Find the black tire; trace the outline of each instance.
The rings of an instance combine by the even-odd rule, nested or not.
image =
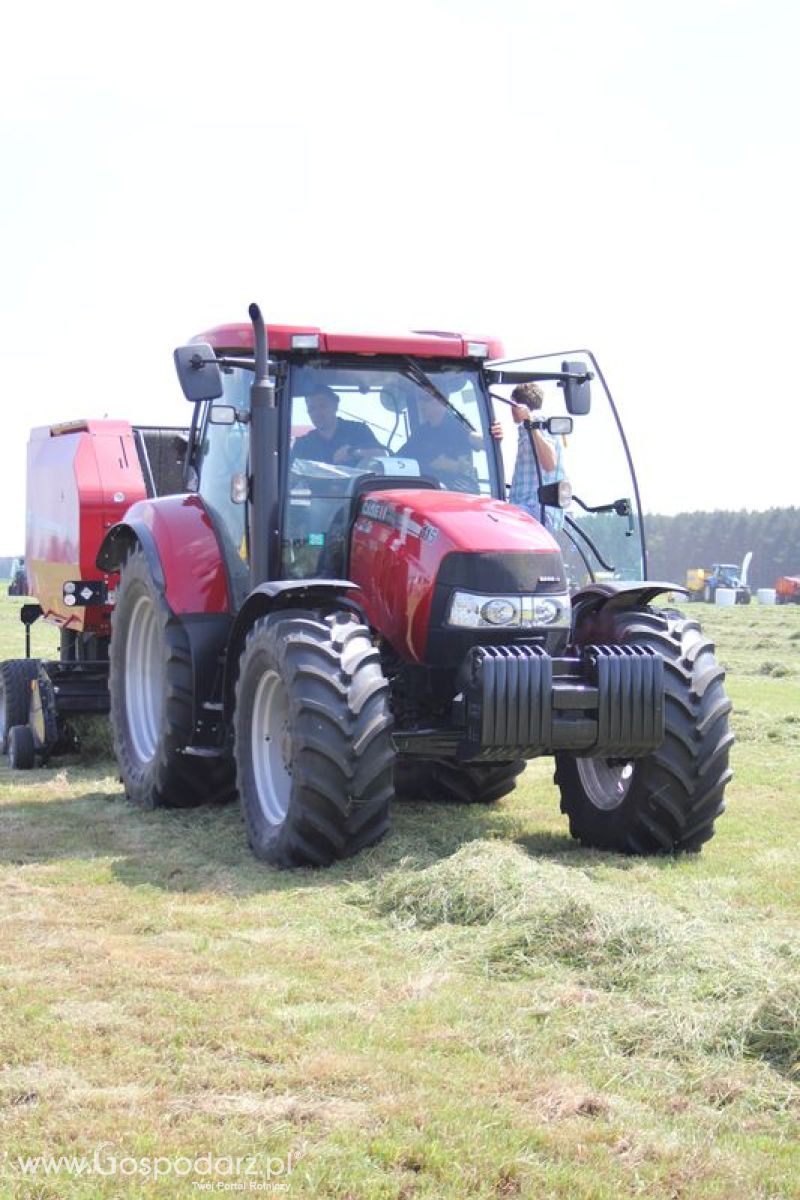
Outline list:
[[[731,706],[723,687],[724,672],[715,659],[713,647],[694,620],[670,620],[651,612],[636,612],[617,617],[615,635],[618,641],[650,646],[664,657],[665,669],[665,741],[656,752],[623,764],[613,760],[581,759],[562,753],[556,755],[556,782],[561,792],[561,810],[568,815],[572,835],[586,846],[644,855],[697,850],[713,836],[715,819],[724,811],[724,790],[733,775],[729,767],[729,751],[734,739],[728,725]]]
[[[497,801],[514,790],[519,775],[525,768],[525,759],[511,761],[480,763],[458,763],[448,760],[437,760],[417,763],[406,761],[399,765],[397,790],[402,799],[455,804],[489,804]]]
[[[111,727],[115,752],[128,799],[145,808],[184,807],[232,798],[234,791],[233,764],[230,758],[213,759],[188,756],[182,753],[192,734],[194,681],[189,643],[179,616],[172,614],[160,589],[154,581],[142,550],[135,549],[123,566],[112,618],[109,682]],[[154,670],[128,674],[129,649],[143,620],[147,620],[152,638]],[[143,735],[139,711],[153,711],[153,719]],[[137,685],[145,690],[138,693],[148,702],[136,705]],[[143,656],[130,654],[133,667]]]
[[[348,612],[327,613],[295,610],[269,614],[256,622],[248,634],[240,662],[236,691],[235,750],[238,789],[250,845],[257,858],[280,867],[323,866],[350,856],[381,839],[389,828],[394,762],[389,691],[369,629]]]
[[[34,659],[6,660],[0,664],[0,746],[4,755],[8,748],[9,731],[15,726],[26,724],[29,717],[30,695],[30,682],[36,678],[38,669],[38,661]]]
[[[415,758],[397,758],[395,765],[394,779],[395,789],[395,800],[403,803],[416,802],[430,802],[431,798],[430,782],[431,778],[431,761]]]
[[[9,765],[16,770],[29,770],[35,766],[35,741],[30,727],[26,725],[15,725],[9,730],[8,745]]]

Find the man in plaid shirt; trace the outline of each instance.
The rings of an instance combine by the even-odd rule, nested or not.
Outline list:
[[[522,508],[538,520],[542,520],[542,506],[538,498],[539,485],[555,482],[563,478],[561,438],[556,439],[539,429],[529,430],[525,424],[533,412],[540,410],[543,402],[543,394],[541,389],[534,381],[516,386],[511,395],[514,405],[512,412],[515,423],[519,425],[517,457],[508,501]],[[556,532],[563,527],[564,514],[561,508],[544,506],[544,525],[550,532]],[[534,456],[531,440],[531,434],[536,451],[541,477]]]

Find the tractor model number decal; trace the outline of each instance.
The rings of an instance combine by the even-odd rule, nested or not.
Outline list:
[[[409,535],[427,542],[434,542],[439,535],[438,529],[427,521],[421,524],[410,517],[410,509],[404,509],[401,513],[385,502],[367,498],[362,505],[362,516],[396,530],[402,535]]]

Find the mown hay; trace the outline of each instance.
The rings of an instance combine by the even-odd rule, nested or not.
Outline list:
[[[762,1059],[780,1071],[794,1075],[800,1075],[800,982],[794,979],[772,990],[755,1009],[746,1027],[744,1042],[746,1052]]]
[[[516,907],[524,895],[530,864],[523,852],[505,844],[480,841],[464,846],[452,856],[418,871],[408,861],[376,883],[372,896],[373,907],[382,915],[390,915],[399,922],[430,929],[439,924],[483,925]]]

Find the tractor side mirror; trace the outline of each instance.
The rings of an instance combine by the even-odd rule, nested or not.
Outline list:
[[[546,420],[547,431],[552,435],[568,435],[572,433],[573,429],[573,421],[571,417],[553,416]]]
[[[207,344],[198,343],[192,345],[180,347],[174,351],[174,360],[179,379],[185,398],[192,403],[217,399],[223,395],[223,385],[221,371],[213,348]]]
[[[225,405],[213,404],[210,409],[208,417],[209,423],[219,425],[232,425],[236,423],[236,410],[234,406],[230,405]]]
[[[568,377],[564,379],[563,384],[565,396],[565,402],[568,413],[575,416],[588,415],[591,405],[590,382],[591,375],[582,361],[566,361],[561,364],[562,370]]]

